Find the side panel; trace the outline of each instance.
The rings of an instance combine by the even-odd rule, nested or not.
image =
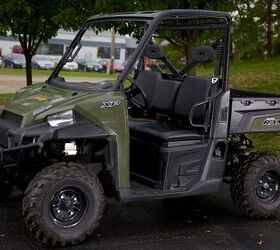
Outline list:
[[[122,187],[129,187],[129,138],[128,119],[126,99],[122,92],[118,91],[113,92],[99,93],[87,95],[58,105],[55,110],[51,109],[38,115],[35,119],[35,123],[44,120],[46,116],[50,115],[53,113],[59,112],[63,110],[73,110],[89,120],[91,122],[105,131],[109,135],[110,139],[111,150],[112,150],[114,159],[110,159],[115,162],[114,169],[118,177],[117,182],[117,188]],[[103,105],[111,102],[117,105]]]
[[[76,111],[93,122],[95,124],[99,126],[104,130],[110,135],[111,143],[111,148],[113,155],[114,159],[110,159],[117,164],[115,164],[114,168],[118,177],[117,188],[129,187],[130,183],[129,170],[129,139],[128,118],[126,102],[125,98],[121,92],[112,92],[112,93],[100,96],[100,100],[93,102],[89,101],[78,104],[75,108]],[[102,103],[109,101],[120,101],[120,105],[113,107],[104,107],[103,109]]]
[[[232,98],[231,103],[232,109],[230,123],[230,128],[229,133],[232,134],[250,133],[257,132],[275,132],[280,131],[280,98],[268,98],[255,98]]]
[[[223,175],[226,162],[226,156],[228,141],[229,120],[230,106],[230,90],[222,93],[216,98],[214,106],[214,110],[212,118],[212,125],[210,133],[210,137],[214,139],[213,140],[210,146],[209,152],[205,163],[201,177],[201,181],[210,180],[217,180],[221,179]]]
[[[221,93],[216,99],[213,111],[214,109],[212,120],[212,125],[210,133],[210,137],[213,138],[227,139],[228,135],[229,122],[230,104],[230,91],[228,91]]]
[[[132,138],[131,141],[131,171],[133,179],[146,184],[157,189],[166,190],[177,188],[188,188],[195,182],[199,180],[208,150],[210,143],[201,143],[199,140],[195,141],[181,142],[181,145],[170,147],[161,146]]]

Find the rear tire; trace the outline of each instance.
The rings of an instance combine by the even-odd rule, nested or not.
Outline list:
[[[280,192],[279,188],[280,180],[280,161],[278,157],[272,154],[266,153],[261,153],[257,152],[249,155],[248,159],[235,172],[232,179],[231,188],[231,195],[235,205],[237,206],[242,213],[250,217],[257,218],[266,218],[275,216],[280,206]]]
[[[94,173],[80,164],[63,162],[55,164],[42,170],[30,183],[25,192],[23,203],[23,213],[24,219],[29,230],[40,240],[50,246],[57,246],[74,245],[83,242],[87,236],[91,235],[97,227],[102,216],[105,204],[105,200],[102,187]]]

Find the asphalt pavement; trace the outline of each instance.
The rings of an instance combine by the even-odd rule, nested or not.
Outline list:
[[[234,206],[230,198],[228,188],[225,188],[221,193],[196,197],[164,200],[140,201],[124,204],[120,204],[112,200],[108,200],[106,210],[102,221],[99,227],[96,231],[86,242],[80,245],[66,248],[78,250],[95,249],[201,249],[280,249],[280,220],[276,219],[260,220],[250,219],[242,216]],[[21,216],[21,203],[18,201],[10,201],[6,203],[0,203],[0,249],[47,249],[44,245],[35,240],[26,229]]]
[[[16,75],[8,75],[0,74],[0,93],[13,93],[15,92],[21,88],[26,87],[26,79],[24,75],[20,76]],[[102,78],[82,77],[67,77],[67,80],[71,82],[76,82],[74,81],[80,82],[84,81],[85,82],[91,82],[93,83],[108,80],[107,78]],[[33,76],[33,83],[43,82],[43,81],[47,80],[48,77],[44,76],[40,77],[41,76]]]

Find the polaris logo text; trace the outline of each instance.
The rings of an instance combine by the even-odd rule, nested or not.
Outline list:
[[[280,125],[280,119],[271,118],[267,118],[264,120],[262,125],[265,126],[276,126]]]

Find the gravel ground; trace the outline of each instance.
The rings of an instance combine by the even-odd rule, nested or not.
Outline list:
[[[224,187],[224,190],[219,194],[190,198],[167,200],[145,201],[121,204],[108,199],[106,210],[101,224],[92,237],[88,239],[85,243],[78,246],[67,248],[76,250],[93,249],[211,249],[280,249],[280,223],[279,219],[259,220],[250,219],[242,216],[234,207],[229,195],[228,189]],[[0,203],[0,248],[5,250],[10,249],[46,249],[46,247],[35,240],[26,229],[23,223],[21,215],[21,205],[19,201],[10,202],[6,203]]]

